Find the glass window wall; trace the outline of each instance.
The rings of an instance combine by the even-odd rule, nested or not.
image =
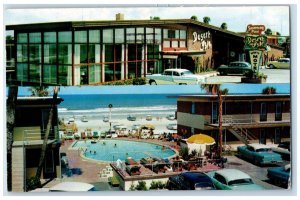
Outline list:
[[[101,66],[99,65],[93,64],[95,65],[90,65],[89,68],[89,83],[97,83],[101,82]]]
[[[43,79],[45,83],[56,83],[57,81],[57,67],[56,65],[44,64],[43,69]]]
[[[17,36],[17,43],[27,43],[28,41],[28,37],[27,33],[18,33]]]
[[[124,43],[124,29],[115,29],[115,43]]]
[[[113,43],[113,29],[104,29],[103,32],[103,43]]]
[[[129,43],[135,43],[135,28],[127,28],[126,31],[126,42]]]
[[[87,31],[75,31],[75,43],[87,43]]]
[[[72,66],[70,65],[61,65],[58,67],[59,73],[59,84],[64,85],[64,86],[67,85],[72,85]]]
[[[64,32],[59,32],[58,35],[58,42],[61,43],[72,43],[72,32],[68,31]]]
[[[89,30],[89,43],[100,43],[100,31],[98,30]]]

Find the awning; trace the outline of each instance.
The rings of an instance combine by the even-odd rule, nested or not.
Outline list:
[[[176,59],[177,59],[177,56],[195,56],[199,55],[199,56],[204,54],[207,52],[205,51],[199,51],[187,50],[183,50],[177,51],[174,50],[170,51],[163,51],[159,52],[163,55],[163,58]]]

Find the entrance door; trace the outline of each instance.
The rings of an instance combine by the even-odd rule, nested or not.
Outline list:
[[[55,166],[54,159],[53,150],[48,150],[45,158],[44,173],[44,178],[55,178]]]

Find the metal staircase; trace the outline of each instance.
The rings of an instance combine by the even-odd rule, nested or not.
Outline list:
[[[236,126],[233,126],[229,129],[228,130],[234,135],[242,142],[245,144],[249,144],[250,142],[248,141],[253,140],[257,140],[257,139],[254,135],[253,133],[252,133],[248,130],[244,128],[241,128],[235,125]]]

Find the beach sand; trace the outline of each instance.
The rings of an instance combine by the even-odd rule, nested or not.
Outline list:
[[[177,123],[177,121],[175,120],[170,120],[165,117],[153,117],[151,121],[146,120],[146,116],[144,117],[137,117],[136,121],[131,121],[127,120],[127,117],[123,118],[115,118],[117,119],[112,118],[111,121],[111,126],[113,131],[113,125],[119,124],[125,126],[127,129],[132,131],[132,126],[136,124],[143,125],[152,125],[155,127],[154,134],[172,133],[177,132],[177,131],[167,129],[167,125]],[[103,133],[101,132],[109,131],[110,127],[110,123],[108,122],[104,122],[103,119],[89,118],[89,116],[87,116],[87,122],[82,122],[80,117],[75,116],[75,122],[78,128],[78,133],[80,133],[84,131],[88,128],[92,129],[92,131],[97,131]]]

